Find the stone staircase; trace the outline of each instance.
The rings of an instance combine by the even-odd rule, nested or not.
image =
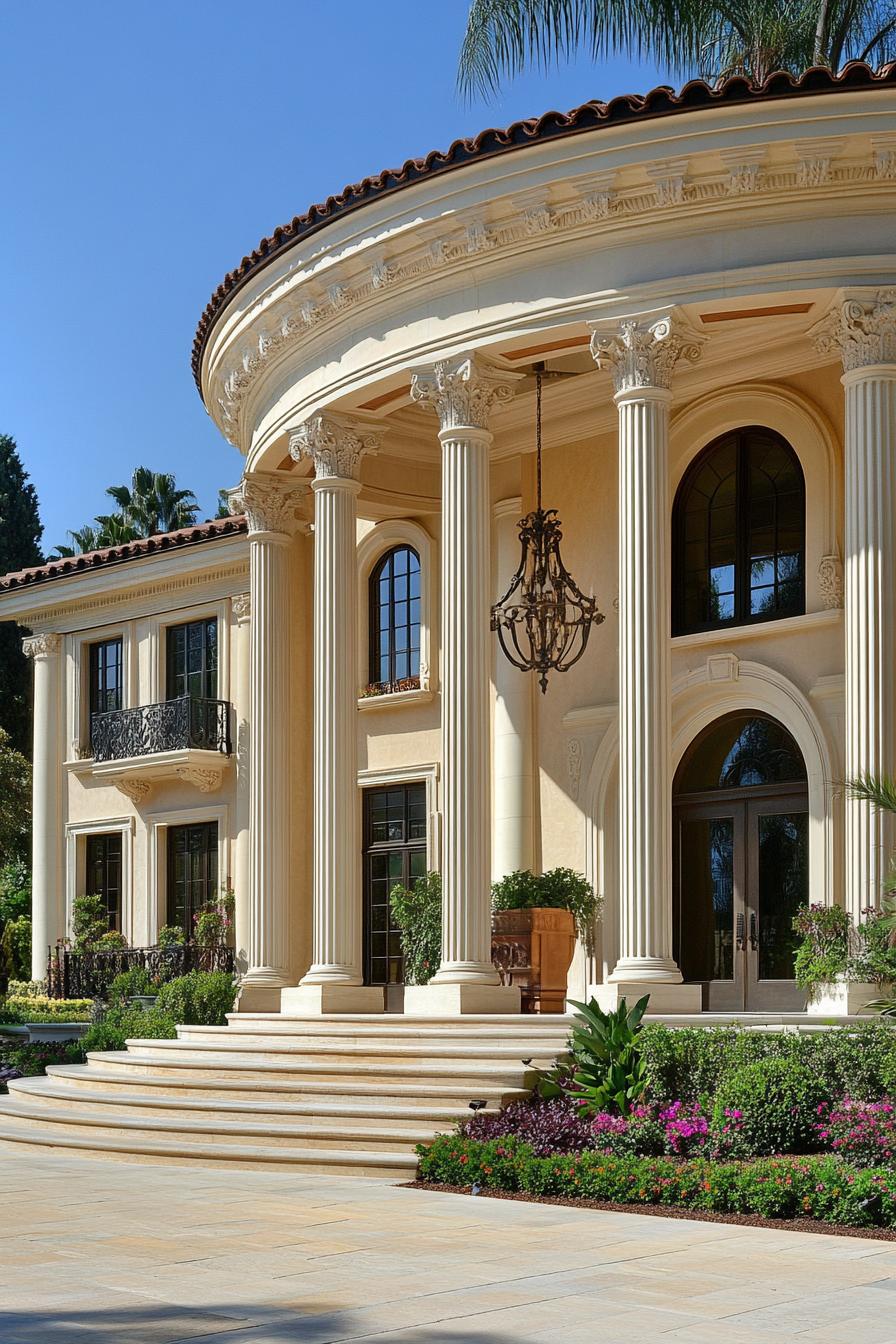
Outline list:
[[[179,1027],[177,1040],[131,1040],[123,1052],[92,1053],[84,1065],[50,1066],[47,1076],[9,1082],[9,1097],[0,1098],[0,1140],[135,1162],[176,1162],[412,1179],[417,1164],[413,1146],[451,1128],[479,1098],[492,1110],[526,1092],[532,1066],[547,1066],[563,1051],[570,1024],[566,1017],[474,1016],[459,1018],[341,1015],[313,1019],[249,1013],[230,1015],[227,1027]]]

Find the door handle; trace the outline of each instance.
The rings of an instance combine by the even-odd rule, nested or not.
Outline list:
[[[758,943],[757,922],[755,913],[751,913],[750,920],[750,941],[752,950],[756,951],[758,947]]]
[[[736,927],[736,947],[738,951],[744,950],[746,945],[745,928],[745,918],[743,912],[737,914]]]

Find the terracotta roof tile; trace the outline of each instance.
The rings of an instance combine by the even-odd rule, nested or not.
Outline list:
[[[43,565],[10,573],[0,578],[0,593],[21,589],[65,577],[82,574],[101,568],[139,558],[247,532],[247,520],[243,515],[207,521],[193,526],[86,553],[69,558],[48,561]]]
[[[422,158],[409,160],[398,170],[388,170],[350,186],[278,228],[225,277],[212,296],[199,321],[192,349],[192,370],[201,395],[201,363],[205,346],[217,317],[232,294],[272,258],[339,217],[371,201],[428,177],[480,160],[548,140],[628,122],[716,106],[896,85],[896,61],[874,70],[865,63],[853,61],[835,76],[828,68],[812,67],[798,78],[782,71],[771,75],[759,86],[738,75],[714,87],[699,79],[686,83],[677,95],[673,88],[661,85],[645,95],[624,95],[607,102],[589,101],[565,114],[551,111],[538,118],[519,121],[502,130],[489,128],[472,139],[456,140],[447,151],[434,151]]]

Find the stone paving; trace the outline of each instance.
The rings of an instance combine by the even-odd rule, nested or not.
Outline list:
[[[896,1243],[550,1207],[411,1191],[373,1180],[175,1166],[161,1167],[39,1154],[0,1144],[0,1341],[4,1344],[177,1344],[321,1344],[345,1340],[403,1341],[426,1344],[454,1341],[634,1344],[663,1340],[743,1344],[799,1339],[807,1344],[896,1344]]]

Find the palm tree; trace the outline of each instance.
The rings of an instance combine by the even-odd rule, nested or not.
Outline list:
[[[192,491],[177,489],[173,474],[154,472],[144,466],[134,469],[130,486],[121,485],[109,487],[106,492],[118,505],[124,521],[136,529],[138,536],[148,536],[190,526],[195,523],[199,506]]]
[[[122,545],[137,539],[141,535],[134,527],[125,521],[121,514],[116,513],[109,515],[99,515],[94,523],[68,533],[73,544],[57,545],[50,559],[67,558],[112,546]]]
[[[637,59],[650,59],[682,78],[699,73],[712,81],[740,73],[759,83],[778,68],[797,74],[812,64],[838,69],[851,58],[880,63],[896,55],[896,6],[892,0],[740,0],[734,3],[711,0],[472,0],[461,52],[458,81],[464,95],[497,93],[502,78],[515,76],[526,66],[546,67],[584,48],[595,61],[618,52]]]

